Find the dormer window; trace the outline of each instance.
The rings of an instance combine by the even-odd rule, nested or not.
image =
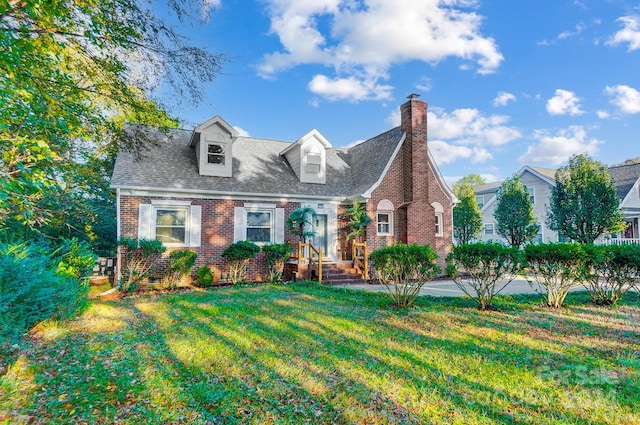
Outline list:
[[[226,150],[224,145],[215,143],[209,143],[207,147],[207,163],[210,164],[225,165],[225,152]]]
[[[321,154],[309,153],[306,159],[306,167],[305,172],[311,174],[319,174],[321,171],[322,162],[322,158]]]
[[[301,183],[305,183],[326,184],[327,164],[327,150],[331,148],[331,145],[317,130],[313,130],[292,144],[279,153],[285,157]]]
[[[191,139],[190,146],[194,147],[200,175],[222,177],[232,177],[233,173],[232,167],[233,163],[233,146],[234,142],[239,136],[236,130],[218,116],[216,116],[195,128]]]

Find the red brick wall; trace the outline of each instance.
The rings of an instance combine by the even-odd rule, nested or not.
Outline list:
[[[210,265],[216,276],[223,280],[228,274],[228,266],[226,259],[222,257],[222,253],[228,246],[234,242],[234,207],[243,207],[245,203],[257,203],[256,201],[189,198],[169,198],[121,195],[121,229],[123,237],[137,238],[138,226],[138,212],[140,204],[150,204],[152,199],[174,199],[184,201],[191,201],[192,205],[202,205],[201,226],[201,247],[177,248],[194,250],[198,255],[196,265],[192,271],[203,265]],[[247,278],[251,281],[264,281],[269,277],[263,255],[261,252],[249,265]],[[276,208],[285,208],[285,220],[293,210],[301,204],[294,202],[281,202],[276,202]],[[298,237],[291,235],[290,231],[285,231],[285,241],[295,241]],[[164,257],[169,257],[167,252]]]
[[[373,250],[402,241],[409,244],[430,245],[439,256],[438,262],[443,268],[446,255],[451,251],[452,233],[452,209],[451,200],[447,192],[441,185],[437,177],[437,172],[429,158],[427,140],[426,103],[413,98],[401,106],[401,127],[406,136],[404,143],[379,186],[374,190],[367,206],[368,211],[373,220],[368,230],[367,241],[369,249]],[[394,214],[394,236],[377,236],[376,219],[376,207],[382,199],[388,199],[393,203],[396,210]],[[432,204],[437,201],[444,207],[443,220],[443,237],[435,237],[435,210]]]

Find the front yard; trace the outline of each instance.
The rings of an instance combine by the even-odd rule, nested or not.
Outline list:
[[[300,284],[286,286],[245,286],[206,291],[133,297],[117,301],[94,301],[87,312],[71,323],[43,326],[12,364],[0,382],[0,423],[244,424],[389,424],[640,424],[640,310],[636,293],[627,297],[618,308],[602,308],[589,305],[585,294],[570,294],[568,309],[554,310],[541,307],[539,296],[498,297],[496,304],[501,312],[478,312],[471,300],[421,297],[413,310],[393,311],[383,295]]]

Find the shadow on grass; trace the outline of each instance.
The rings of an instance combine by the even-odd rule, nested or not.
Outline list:
[[[559,322],[572,339],[589,328],[596,334],[609,327],[584,320],[586,328],[576,329],[574,317],[541,309],[539,296],[501,296],[496,302],[501,312],[478,312],[470,299],[420,297],[415,309],[391,310],[386,295],[322,288],[314,285],[262,286],[129,299],[112,304],[128,311],[124,327],[99,333],[74,328],[55,340],[36,344],[26,357],[29,367],[18,378],[30,379],[35,388],[22,393],[17,379],[11,385],[3,379],[0,396],[3,406],[12,395],[17,402],[8,407],[14,418],[35,418],[35,423],[103,422],[136,423],[408,423],[521,423],[618,424],[638,420],[638,371],[628,366],[624,371],[629,376],[606,380],[593,374],[619,367],[607,350],[579,344],[566,344],[548,326]],[[629,338],[629,350],[638,346]]]

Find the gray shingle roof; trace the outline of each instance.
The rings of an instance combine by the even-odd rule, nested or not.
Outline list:
[[[233,174],[231,178],[223,177],[203,176],[199,174],[194,149],[188,146],[192,131],[172,129],[166,134],[151,127],[143,127],[154,143],[142,151],[141,158],[137,159],[133,153],[123,150],[117,156],[111,183],[112,187],[220,193],[266,194],[275,195],[333,197],[345,198],[362,194],[378,181],[403,135],[399,127],[395,128],[348,149],[327,149],[326,184],[301,183],[280,152],[292,144],[287,142],[247,137],[238,137],[233,144]],[[135,126],[138,131],[142,126]]]
[[[608,169],[615,183],[618,199],[623,200],[632,188],[635,183],[640,177],[640,163],[635,164],[626,164],[613,166],[609,166]],[[483,194],[489,192],[495,192],[502,182],[494,182],[491,183],[473,186],[476,194]],[[554,181],[556,169],[545,168],[541,167],[529,167]]]
[[[624,199],[640,176],[640,163],[638,164],[632,164],[612,166],[609,167],[609,171],[615,182],[617,193],[620,200]]]

